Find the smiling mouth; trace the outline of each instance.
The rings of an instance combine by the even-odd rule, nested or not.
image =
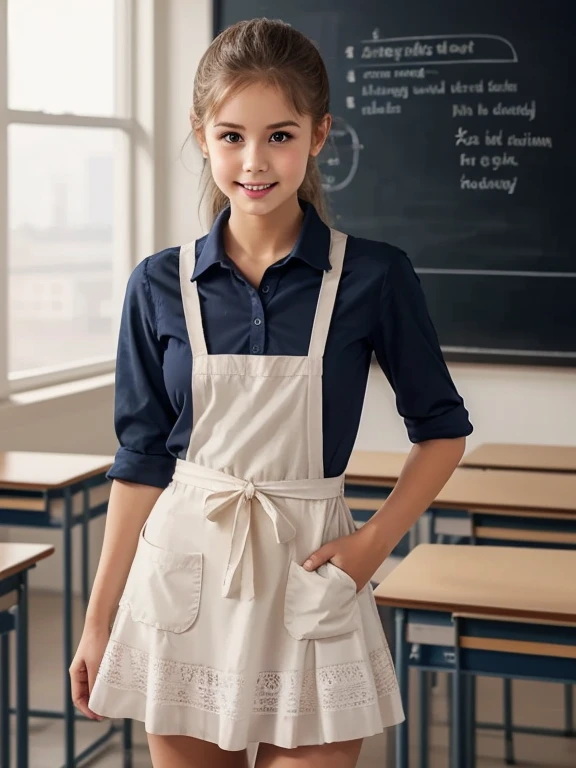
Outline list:
[[[262,191],[270,188],[276,185],[276,182],[267,184],[256,185],[250,184],[244,184],[236,182],[241,186],[250,191]]]

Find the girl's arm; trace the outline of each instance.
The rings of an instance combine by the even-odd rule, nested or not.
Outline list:
[[[70,667],[71,691],[73,702],[87,718],[97,720],[104,719],[88,707],[90,695],[110,636],[110,629],[136,550],[140,531],[162,491],[159,487],[133,483],[114,479],[112,484],[105,527],[105,534],[98,567],[88,606],[83,633],[75,655]]]
[[[457,438],[429,440],[413,446],[395,486],[383,505],[365,524],[362,529],[366,536],[370,535],[381,562],[385,559],[433,501],[444,486],[458,465],[464,453],[466,441],[465,437]]]
[[[303,565],[308,570],[314,570],[329,560],[349,574],[356,582],[359,590],[365,586],[401,539],[429,506],[450,477],[464,453],[466,437],[428,440],[414,445],[394,488],[381,508],[355,533],[326,543],[310,556]]]
[[[168,451],[167,443],[176,419],[163,379],[163,348],[160,342],[150,275],[151,264],[159,266],[155,257],[148,257],[136,265],[128,281],[122,312],[116,362],[116,375],[114,424],[120,446],[107,476],[113,479],[108,507],[103,545],[87,611],[83,633],[70,669],[72,699],[83,714],[92,719],[102,719],[88,707],[91,692],[109,640],[111,625],[134,558],[140,532],[153,507],[172,476],[176,460]]]
[[[325,544],[310,557],[311,563],[305,562],[303,567],[312,570],[329,560],[352,576],[361,588],[371,579],[378,568],[400,540],[432,502],[450,477],[463,455],[467,436],[473,429],[462,400],[455,387],[443,357],[437,334],[431,320],[419,279],[409,259],[404,252],[384,247],[387,267],[380,291],[375,321],[371,338],[376,357],[395,394],[397,410],[404,419],[409,438],[414,445],[393,491],[380,509],[354,534]]]

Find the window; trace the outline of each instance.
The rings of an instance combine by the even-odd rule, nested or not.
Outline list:
[[[152,153],[139,151],[141,144],[151,148],[151,121],[140,115],[131,95],[152,86],[151,49],[145,47],[152,34],[151,4],[115,0],[0,0],[0,106],[7,118],[0,123],[0,201],[5,200],[0,217],[0,397],[15,391],[113,370],[121,304],[137,245],[144,256],[153,246],[139,235],[135,211],[153,221],[152,195],[136,197],[136,180],[151,172],[151,167],[139,170],[138,163],[150,165]],[[140,99],[149,107],[150,97]],[[138,72],[139,83],[132,82]]]

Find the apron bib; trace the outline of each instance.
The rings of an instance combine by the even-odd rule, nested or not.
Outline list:
[[[196,282],[190,280],[195,264],[195,242],[182,246],[180,254],[180,285],[192,356],[193,429],[185,460],[178,459],[172,481],[160,496],[140,534],[138,546],[89,704],[97,714],[142,720],[148,733],[189,735],[211,741],[230,751],[262,741],[288,748],[371,736],[404,719],[396,678],[370,584],[357,593],[354,579],[330,562],[309,573],[299,563],[325,543],[356,530],[343,496],[344,476],[324,478],[322,427],[322,362],[344,259],[346,235],[331,229],[330,271],[324,272],[307,356],[210,355],[207,351]]]

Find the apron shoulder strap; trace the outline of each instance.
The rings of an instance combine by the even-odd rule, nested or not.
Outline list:
[[[203,327],[197,283],[191,280],[194,271],[196,260],[196,240],[181,246],[179,261],[180,285],[186,324],[191,346],[193,358],[208,354]]]
[[[324,273],[320,290],[313,326],[308,353],[310,357],[319,358],[323,357],[337,292],[342,271],[347,239],[347,235],[331,228],[330,261],[332,269]]]

